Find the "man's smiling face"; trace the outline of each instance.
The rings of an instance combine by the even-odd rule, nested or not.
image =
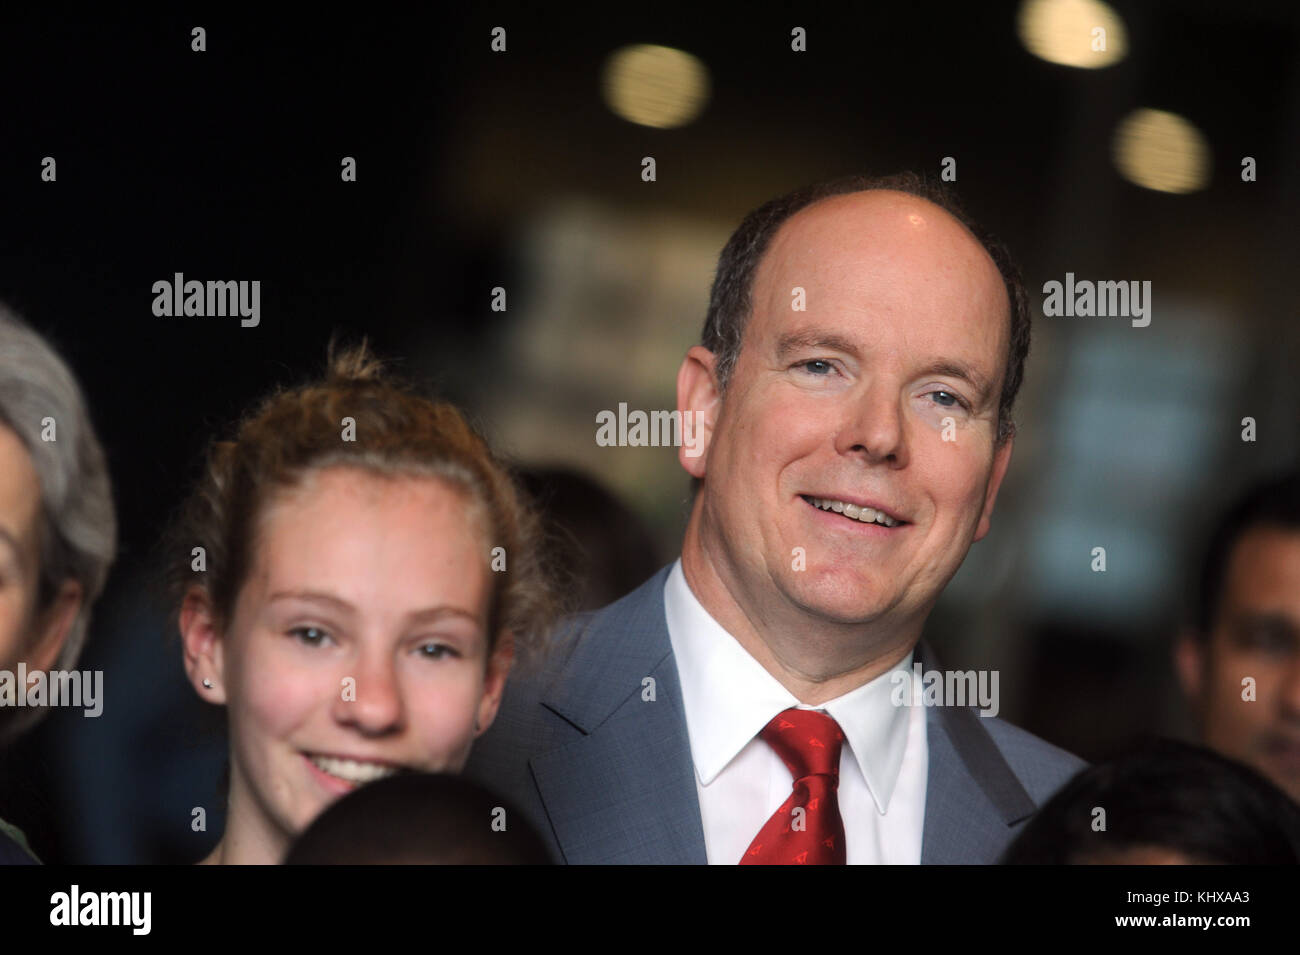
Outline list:
[[[713,566],[739,603],[760,613],[775,598],[807,614],[841,624],[923,620],[973,543],[987,533],[995,495],[1010,457],[1011,441],[996,445],[999,403],[1009,344],[1009,302],[998,268],[974,237],[946,212],[924,200],[894,191],[872,191],[828,198],[797,213],[776,233],[755,275],[751,312],[740,351],[695,473],[704,477],[700,538]],[[796,288],[804,289],[806,310],[795,310]]]

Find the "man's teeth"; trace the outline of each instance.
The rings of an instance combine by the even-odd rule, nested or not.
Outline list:
[[[353,761],[354,760],[313,755],[309,757],[315,766],[328,774],[353,783],[365,783],[396,774],[397,768],[374,763]]]
[[[877,523],[887,527],[897,526],[900,522],[889,517],[881,511],[868,507],[860,507],[856,505],[836,500],[809,497],[809,501],[819,508],[836,512],[864,523]]]

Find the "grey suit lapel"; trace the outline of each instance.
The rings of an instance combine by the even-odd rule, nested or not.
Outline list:
[[[635,592],[590,620],[587,631],[574,634],[575,645],[562,677],[542,698],[542,704],[571,724],[581,734],[570,743],[530,759],[533,775],[564,859],[570,863],[705,863],[707,858],[678,675],[668,636],[662,596],[667,567]],[[646,700],[646,678],[653,678],[654,700]]]
[[[573,726],[580,735],[561,747],[533,757],[529,764],[565,861],[576,864],[615,863],[704,864],[707,860],[681,692],[663,608],[663,586],[670,568],[666,568],[636,591],[588,621],[586,630],[573,633],[573,649],[560,677],[542,698],[542,704]],[[1032,815],[1036,808],[973,709],[931,706],[926,713],[929,762],[922,855],[923,864],[993,862],[1011,838],[1011,827]],[[938,667],[932,650],[922,641],[915,654],[923,669]],[[643,700],[644,678],[654,678],[655,701]]]
[[[1011,827],[1032,815],[1036,808],[973,708],[935,706],[927,710],[927,732],[929,764],[922,856],[922,864],[993,863],[1011,838]],[[918,645],[916,659],[922,662],[922,669],[938,668],[932,651],[923,641]]]

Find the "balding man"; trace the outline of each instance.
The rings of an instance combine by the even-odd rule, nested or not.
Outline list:
[[[468,770],[525,806],[560,860],[576,863],[993,863],[1033,810],[1083,765],[1078,759],[943,692],[923,693],[913,675],[936,666],[921,640],[925,620],[972,544],[987,534],[1014,443],[1011,411],[1030,342],[1026,292],[1003,249],[981,235],[946,196],[913,176],[827,182],[774,200],[748,215],[722,251],[701,344],[688,351],[677,376],[678,411],[694,417],[696,440],[678,456],[697,487],[680,559],[623,599],[567,628],[545,673],[510,683],[498,722],[476,748]]]

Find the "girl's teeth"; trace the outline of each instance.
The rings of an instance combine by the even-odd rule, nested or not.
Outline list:
[[[313,764],[326,773],[349,782],[358,783],[365,783],[396,774],[396,768],[375,763],[361,762],[353,760],[313,755],[309,757]]]

